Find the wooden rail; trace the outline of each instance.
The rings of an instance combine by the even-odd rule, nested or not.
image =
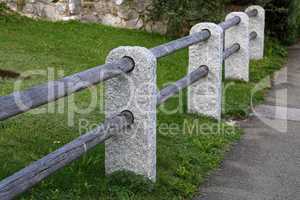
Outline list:
[[[67,144],[50,154],[35,162],[11,176],[5,179],[0,182],[0,200],[8,200],[13,198],[24,192],[58,170],[62,168],[71,162],[79,158],[89,150],[99,144],[103,142],[109,138],[114,136],[120,131],[124,129],[133,124],[134,120],[132,113],[128,111],[125,111],[105,121],[104,123],[88,133],[71,142]]]
[[[68,76],[60,80],[48,82],[48,83],[33,87],[27,90],[23,91],[18,91],[11,94],[7,96],[0,96],[0,121],[4,120],[17,115],[38,107],[43,105],[54,101],[84,89],[90,86],[112,78],[117,76],[123,73],[126,73],[134,69],[134,64],[132,59],[128,58],[124,58],[116,62],[112,63],[108,63],[91,69]],[[49,97],[49,89],[54,91],[52,96]],[[18,102],[23,103],[19,106]]]
[[[235,53],[239,51],[240,49],[240,45],[237,43],[234,44],[230,47],[225,50],[223,55],[223,59],[225,60]],[[255,32],[251,32],[249,36],[250,41],[255,39],[257,37],[257,33]]]
[[[157,97],[157,103],[158,105],[164,102],[177,93],[181,90],[196,82],[207,75],[209,73],[209,69],[208,66],[200,66],[199,68],[194,71],[190,73],[185,77],[170,85],[161,90]]]

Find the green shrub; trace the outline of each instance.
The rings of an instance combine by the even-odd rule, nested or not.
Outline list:
[[[282,41],[286,43],[292,43],[296,41],[299,35],[300,31],[300,0],[232,0],[231,3],[240,5],[245,6],[257,4],[263,6],[266,10],[266,27],[267,33],[271,36],[275,37]]]
[[[217,23],[223,21],[226,13],[230,12],[230,10],[244,10],[244,8],[250,5],[262,5],[266,10],[266,30],[269,35],[275,37],[284,42],[289,43],[295,42],[300,32],[300,0],[213,0],[209,1],[205,0],[154,0],[154,4],[155,10],[152,17],[156,20],[164,17],[169,19],[168,30],[168,35],[174,35],[178,36],[187,34],[192,26],[197,23],[207,21]]]
[[[274,0],[272,1],[266,5],[267,13],[266,19],[267,25],[267,29],[270,35],[275,37],[282,41],[286,42],[287,43],[293,43],[297,40],[298,36],[299,25],[298,21],[300,12],[300,1],[296,0],[286,0],[276,1]]]
[[[289,11],[288,26],[288,32],[290,35],[288,38],[288,42],[294,42],[298,39],[300,27],[300,1],[298,0],[291,0],[289,7]]]
[[[169,19],[168,30],[168,35],[181,35],[186,34],[189,30],[191,26],[202,21],[206,21],[219,22],[225,15],[225,7],[227,0],[209,0],[211,1],[203,0],[154,0],[154,4],[155,10],[154,8],[153,16],[156,20],[160,18],[165,17]]]

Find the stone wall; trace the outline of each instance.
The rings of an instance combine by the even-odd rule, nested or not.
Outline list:
[[[152,20],[151,13],[153,9],[152,0],[60,0],[56,2],[55,0],[25,0],[26,2],[23,8],[21,9],[23,13],[29,16],[45,18],[52,20],[65,20],[76,19],[84,21],[100,23],[117,27],[145,30],[149,32],[157,32],[163,34],[167,32],[168,19],[162,19],[158,21]],[[0,0],[6,2],[12,9],[17,10],[17,0]]]
[[[158,32],[164,34],[167,30],[167,20],[163,19],[160,21],[153,21],[151,18],[151,13],[153,9],[152,0],[84,0],[82,4],[82,18],[83,20],[100,22],[101,23],[118,27],[124,27],[137,29],[141,29],[145,30],[149,32]]]
[[[26,0],[24,4],[25,5],[20,5],[19,1],[11,0],[1,0],[1,1],[6,3],[10,8],[11,9],[15,11],[21,11],[21,15],[22,14],[29,17],[36,18],[43,18],[48,19],[53,21],[66,20],[75,19],[79,19],[79,15],[73,15],[75,16],[70,15],[68,2],[64,0],[62,1],[55,2],[55,3],[50,0],[49,1],[43,0]]]

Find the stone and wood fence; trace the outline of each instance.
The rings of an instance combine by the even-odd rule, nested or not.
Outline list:
[[[111,51],[107,58],[106,64],[89,69],[66,77],[56,81],[52,81],[20,92],[15,92],[7,96],[0,96],[0,120],[5,120],[30,110],[49,103],[91,86],[105,81],[105,104],[106,120],[96,128],[62,147],[0,182],[0,200],[6,200],[11,199],[24,192],[55,172],[83,155],[90,149],[101,143],[105,143],[105,163],[106,173],[110,174],[116,171],[130,171],[148,178],[152,181],[156,181],[156,107],[184,88],[188,88],[188,112],[209,116],[221,121],[222,71],[224,65],[226,78],[249,81],[249,59],[263,59],[264,45],[264,34],[265,12],[263,8],[258,6],[251,6],[244,12],[234,12],[229,14],[224,22],[219,24],[207,23],[199,23],[191,29],[190,35],[150,49],[142,47],[120,47]],[[187,75],[181,79],[159,91],[156,86],[156,75],[157,60],[174,52],[189,47],[189,67]]]

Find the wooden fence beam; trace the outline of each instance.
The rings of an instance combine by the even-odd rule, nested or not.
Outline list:
[[[131,112],[125,111],[120,114],[113,117],[107,120],[100,126],[86,134],[65,145],[59,149],[37,161],[31,164],[27,167],[23,169],[11,176],[5,179],[0,182],[0,200],[10,200],[29,189],[38,183],[58,170],[62,168],[71,162],[77,159],[85,153],[90,149],[110,138],[116,135],[120,131],[125,129],[133,124],[134,118]]]
[[[61,79],[61,80],[47,82],[47,83],[29,89],[24,91],[17,91],[7,96],[0,96],[0,121],[4,120],[40,106],[49,103],[78,91],[82,90],[88,87],[117,76],[126,73],[130,71],[134,68],[134,64],[131,59],[127,58],[123,58],[115,62],[110,63],[92,68],[85,71],[74,74]]]

